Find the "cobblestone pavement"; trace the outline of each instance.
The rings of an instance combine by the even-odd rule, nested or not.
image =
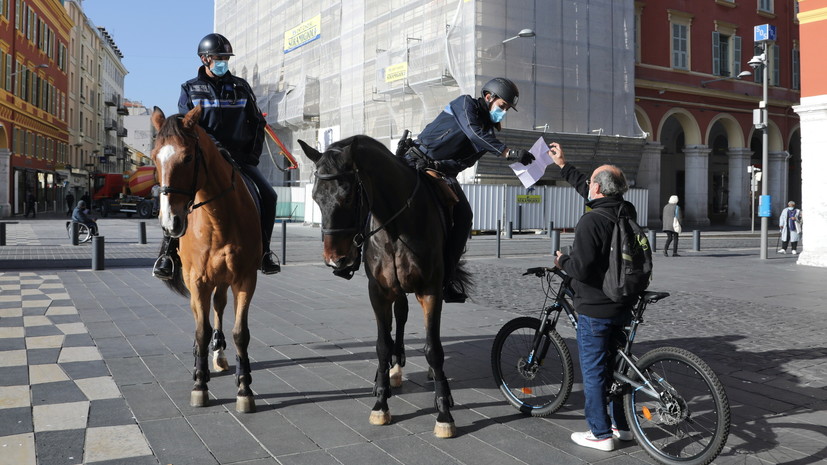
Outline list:
[[[91,245],[68,246],[62,219],[36,219],[7,225],[7,244],[0,253],[0,464],[127,464],[474,463],[650,463],[646,455],[633,443],[610,453],[582,449],[570,443],[570,432],[585,429],[579,383],[563,410],[544,419],[523,417],[505,402],[493,384],[489,359],[493,336],[511,317],[537,313],[544,299],[538,278],[520,276],[527,267],[550,264],[549,239],[521,235],[501,243],[503,259],[495,259],[496,239],[477,236],[469,242],[468,264],[477,282],[472,303],[444,306],[442,332],[459,436],[450,440],[434,439],[433,383],[427,382],[422,319],[413,307],[406,333],[408,360],[404,385],[390,401],[394,423],[383,428],[368,425],[375,366],[375,328],[361,271],[350,282],[335,277],[319,263],[319,229],[287,224],[287,264],[282,274],[260,278],[251,313],[251,356],[258,413],[235,414],[232,375],[213,374],[210,407],[190,408],[193,324],[187,301],[171,293],[148,273],[161,233],[148,222],[148,244],[138,244],[138,220],[104,219],[100,227],[106,238],[106,270],[89,271]],[[824,342],[827,270],[795,265],[795,257],[770,254],[770,260],[759,260],[756,233],[703,233],[700,252],[691,252],[691,234],[681,238],[683,258],[656,256],[653,288],[673,295],[650,308],[635,351],[668,345],[689,349],[708,361],[725,384],[733,410],[733,426],[726,448],[715,464],[827,463],[827,346]],[[561,333],[575,352],[573,330],[563,327]],[[280,251],[281,230],[277,224],[273,250]]]

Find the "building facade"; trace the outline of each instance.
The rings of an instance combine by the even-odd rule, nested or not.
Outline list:
[[[799,30],[797,20],[797,2],[776,0],[644,0],[635,2],[636,65],[635,70],[636,116],[642,130],[648,135],[638,181],[650,191],[649,224],[653,225],[670,195],[678,194],[689,226],[717,224],[749,226],[752,222],[754,197],[760,192],[759,184],[754,186],[748,167],[755,166],[767,173],[772,215],[777,215],[790,199],[801,202],[801,158],[799,117],[791,108],[799,102],[801,82]],[[768,56],[769,166],[762,166],[762,131],[753,127],[753,111],[762,99],[763,73],[748,66],[752,57],[761,53],[753,39],[753,27],[769,23],[777,28],[777,40],[770,44]],[[746,70],[753,74],[738,78]]]
[[[69,162],[70,168],[65,175],[68,180],[67,188],[78,199],[87,192],[94,194],[94,173],[120,173],[128,170],[131,166],[129,154],[124,148],[123,139],[127,134],[121,117],[128,112],[124,105],[124,79],[127,72],[121,61],[123,56],[112,38],[105,28],[98,27],[87,18],[80,3],[74,0],[66,0],[65,7],[74,24],[71,30],[68,61],[69,86],[67,104],[67,119],[70,135]]]
[[[827,237],[827,204],[824,200],[822,172],[827,171],[827,158],[824,153],[827,146],[827,88],[827,82],[824,78],[827,73],[827,50],[824,46],[824,39],[827,35],[827,0],[801,0],[798,18],[800,23],[802,76],[801,83],[801,104],[794,108],[801,119],[801,138],[802,166],[807,169],[802,170],[802,198],[805,238],[804,250],[799,257],[798,264],[827,267],[827,241],[818,238]]]
[[[0,8],[0,218],[24,213],[26,194],[34,194],[38,211],[63,209],[62,177],[57,172],[69,162],[69,139],[66,116],[66,96],[68,88],[68,60],[67,47],[72,23],[60,0],[1,0]]]
[[[564,138],[569,156],[586,169],[607,160],[621,164],[633,179],[638,169],[644,141],[634,119],[633,38],[634,9],[631,2],[592,0],[587,2],[518,0],[410,0],[402,2],[363,2],[320,0],[291,1],[215,0],[215,31],[229,37],[236,55],[230,61],[230,71],[250,82],[269,121],[290,149],[299,152],[297,139],[314,142],[322,149],[332,142],[355,134],[367,134],[393,148],[406,128],[415,136],[452,100],[462,94],[479,95],[480,88],[490,79],[501,75],[513,80],[520,88],[519,112],[508,112],[500,137],[510,147],[529,148],[545,131],[547,139]],[[462,172],[462,182],[519,183],[504,161],[487,155],[476,166]],[[312,164],[299,153],[299,173],[279,173],[265,152],[261,167],[276,185],[298,185],[311,181]],[[535,35],[518,36],[522,29],[531,29]],[[199,63],[193,55],[193,76]],[[545,182],[553,182],[550,169]]]

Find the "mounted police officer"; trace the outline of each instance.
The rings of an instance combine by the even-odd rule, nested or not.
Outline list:
[[[199,104],[203,108],[199,123],[213,139],[221,150],[228,152],[241,170],[256,186],[261,198],[261,224],[264,253],[261,264],[261,271],[265,274],[274,274],[280,271],[278,259],[270,250],[270,242],[274,225],[277,196],[269,182],[257,168],[263,147],[265,120],[257,105],[252,89],[245,80],[231,74],[228,68],[229,57],[234,56],[230,42],[221,34],[213,33],[205,36],[199,43],[197,53],[202,63],[197,77],[182,84],[181,94],[178,105],[179,113],[184,114]],[[173,274],[173,261],[169,253],[177,249],[177,240],[165,236],[162,251],[153,269],[153,275],[163,280],[170,279]]]
[[[419,169],[432,169],[444,174],[460,201],[453,208],[453,224],[446,239],[446,266],[443,293],[445,302],[463,303],[467,298],[465,291],[454,276],[472,227],[473,212],[468,201],[456,180],[458,173],[475,164],[487,151],[508,160],[515,160],[527,165],[534,161],[534,156],[524,149],[510,149],[496,138],[494,130],[501,130],[501,122],[509,108],[516,110],[519,93],[517,86],[509,79],[498,77],[492,79],[483,86],[480,97],[476,98],[470,95],[463,95],[450,102],[434,121],[426,126],[416,141],[403,148],[409,163]]]

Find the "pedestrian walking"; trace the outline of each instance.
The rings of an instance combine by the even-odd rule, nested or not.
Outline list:
[[[65,199],[67,208],[66,215],[68,217],[72,216],[72,212],[74,207],[75,198],[71,191],[66,194]]]
[[[26,194],[25,201],[25,216],[27,219],[31,213],[33,217],[36,217],[36,212],[35,208],[36,198],[32,191],[28,190]]]
[[[781,239],[782,244],[777,253],[786,254],[787,244],[791,245],[791,252],[793,255],[797,254],[797,246],[800,239],[802,230],[801,215],[801,210],[796,208],[796,203],[793,201],[788,201],[788,207],[783,210],[779,217],[779,226],[781,233]]]
[[[664,248],[664,256],[669,256],[668,251],[670,244],[673,244],[673,257],[681,256],[678,253],[678,243],[679,235],[682,231],[683,216],[678,204],[679,199],[677,195],[672,195],[664,207],[662,215],[663,226],[663,230],[667,235],[667,239]]]

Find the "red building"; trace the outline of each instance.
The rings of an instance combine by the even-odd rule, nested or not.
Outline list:
[[[660,217],[660,209],[671,195],[678,194],[689,226],[715,224],[750,225],[752,213],[751,177],[747,168],[752,165],[768,170],[769,193],[772,197],[772,215],[777,215],[790,199],[801,202],[801,171],[799,117],[791,108],[800,101],[799,29],[796,17],[797,2],[777,0],[648,0],[636,2],[636,115],[639,125],[648,135],[638,184],[650,190],[649,224]],[[761,53],[753,40],[753,26],[768,24],[776,26],[777,38],[768,48],[769,167],[761,167],[761,131],[753,127],[753,111],[762,99],[762,71],[751,69],[750,60]],[[738,78],[746,70],[752,74]]]
[[[68,154],[68,134],[66,118],[66,94],[68,86],[67,71],[68,67],[67,44],[72,25],[61,0],[0,0],[0,93],[0,217],[23,213],[26,193],[31,191],[36,197],[38,210],[63,209],[61,181],[54,170],[65,167]]]

